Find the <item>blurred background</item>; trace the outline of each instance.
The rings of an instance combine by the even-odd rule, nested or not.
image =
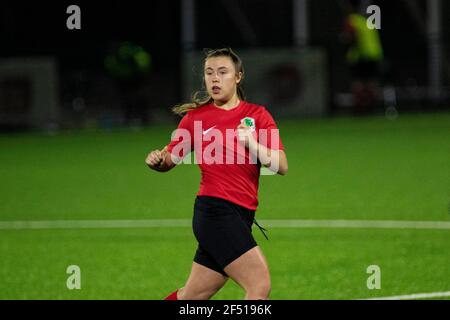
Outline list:
[[[149,170],[144,161],[150,151],[166,145],[180,118],[170,112],[172,106],[188,101],[192,92],[202,89],[202,66],[205,48],[231,47],[243,60],[245,71],[244,87],[248,101],[266,106],[276,119],[289,161],[289,173],[285,176],[260,176],[258,222],[269,230],[267,242],[258,229],[252,232],[269,260],[272,280],[272,299],[354,299],[427,293],[436,298],[450,298],[450,178],[450,2],[442,0],[394,0],[364,1],[324,0],[273,0],[31,1],[27,2],[4,0],[0,12],[0,299],[161,299],[186,282],[197,244],[191,230],[192,206],[201,180],[197,165],[182,165],[165,174]],[[242,299],[243,290],[231,280],[214,299]],[[81,290],[70,290],[66,284],[70,264],[81,268]],[[369,265],[380,266],[382,288],[371,290],[367,285]],[[74,17],[73,4],[79,6],[80,22]]]
[[[438,0],[355,1],[297,0],[273,1],[268,0],[218,1],[199,0],[134,2],[117,0],[107,2],[77,1],[81,14],[81,29],[69,30],[65,25],[71,14],[65,12],[72,2],[44,3],[6,2],[0,13],[0,34],[3,44],[0,53],[0,131],[34,129],[55,130],[69,128],[107,129],[126,126],[137,127],[178,120],[170,114],[170,107],[188,100],[192,92],[201,88],[203,48],[231,47],[242,56],[247,73],[245,85],[248,100],[267,106],[278,119],[290,117],[325,117],[354,114],[387,114],[394,117],[398,112],[428,112],[448,109],[450,98],[450,21],[446,18],[450,13],[450,3]],[[379,30],[361,31],[361,25],[349,18],[356,13],[368,19],[367,9],[371,4],[381,7]]]

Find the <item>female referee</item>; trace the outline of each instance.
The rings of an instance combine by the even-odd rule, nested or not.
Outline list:
[[[284,175],[288,172],[288,163],[276,125],[270,113],[263,107],[245,101],[241,85],[244,75],[242,61],[230,48],[211,50],[207,53],[204,63],[204,83],[208,94],[202,99],[195,94],[192,102],[174,107],[172,111],[183,116],[176,132],[189,133],[193,139],[180,139],[181,135],[175,134],[170,143],[161,150],[155,150],[149,153],[145,161],[151,169],[161,172],[169,171],[193,149],[196,153],[196,159],[203,157],[202,161],[197,160],[202,174],[200,189],[195,200],[193,222],[193,230],[198,243],[190,275],[185,285],[168,296],[165,300],[208,300],[231,278],[241,286],[246,292],[245,298],[249,300],[268,299],[271,289],[269,269],[264,255],[252,236],[251,230],[258,202],[257,195],[261,164],[272,169],[276,173]],[[267,139],[257,139],[262,128],[267,131],[276,131],[275,138],[268,132]],[[222,141],[217,137],[225,137],[218,148],[210,149],[213,142]],[[246,161],[235,160],[243,153]],[[230,136],[230,129],[234,135]]]

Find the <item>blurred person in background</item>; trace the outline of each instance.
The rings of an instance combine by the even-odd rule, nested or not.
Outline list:
[[[132,42],[128,41],[123,42],[114,41],[110,45],[108,54],[104,61],[104,66],[109,75],[114,79],[117,85],[125,126],[136,126],[147,125],[149,121],[148,108],[148,104],[143,93],[147,82],[146,80],[151,70],[151,55],[142,47]]]
[[[365,114],[375,111],[378,104],[378,95],[381,77],[384,54],[378,31],[377,29],[370,29],[367,25],[367,18],[360,13],[360,1],[356,0],[346,2],[346,8],[350,12],[345,18],[343,31],[341,35],[341,41],[346,45],[347,49],[346,59],[351,73],[351,88],[353,99],[353,110],[355,114]]]

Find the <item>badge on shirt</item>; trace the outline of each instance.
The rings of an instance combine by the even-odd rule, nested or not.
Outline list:
[[[250,127],[252,132],[255,131],[256,127],[255,124],[255,120],[253,118],[249,117],[244,117],[246,118],[241,119],[241,123],[246,125],[246,126]]]

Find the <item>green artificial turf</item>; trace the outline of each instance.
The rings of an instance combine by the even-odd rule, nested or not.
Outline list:
[[[450,113],[421,115],[402,115],[394,121],[381,117],[324,119],[279,122],[281,135],[289,161],[289,173],[285,176],[262,176],[260,180],[259,207],[256,215],[261,219],[333,219],[449,221],[450,179]],[[175,125],[158,125],[139,131],[119,130],[108,132],[66,132],[55,135],[36,133],[0,135],[0,221],[32,220],[191,219],[194,198],[200,181],[199,169],[194,165],[181,165],[165,174],[150,171],[143,162],[147,153],[166,144]],[[196,244],[191,229],[183,228],[34,230],[0,230],[0,299],[159,299],[183,284],[188,275]],[[254,232],[269,261],[272,278],[272,299],[348,299],[450,290],[449,230],[274,228],[270,230],[270,242],[263,239],[258,230]],[[66,267],[71,264],[79,265],[82,273],[82,290],[66,289]],[[368,290],[366,267],[372,264],[380,265],[382,275],[382,290]],[[220,299],[239,299],[243,297],[242,289],[230,281],[215,298]]]

